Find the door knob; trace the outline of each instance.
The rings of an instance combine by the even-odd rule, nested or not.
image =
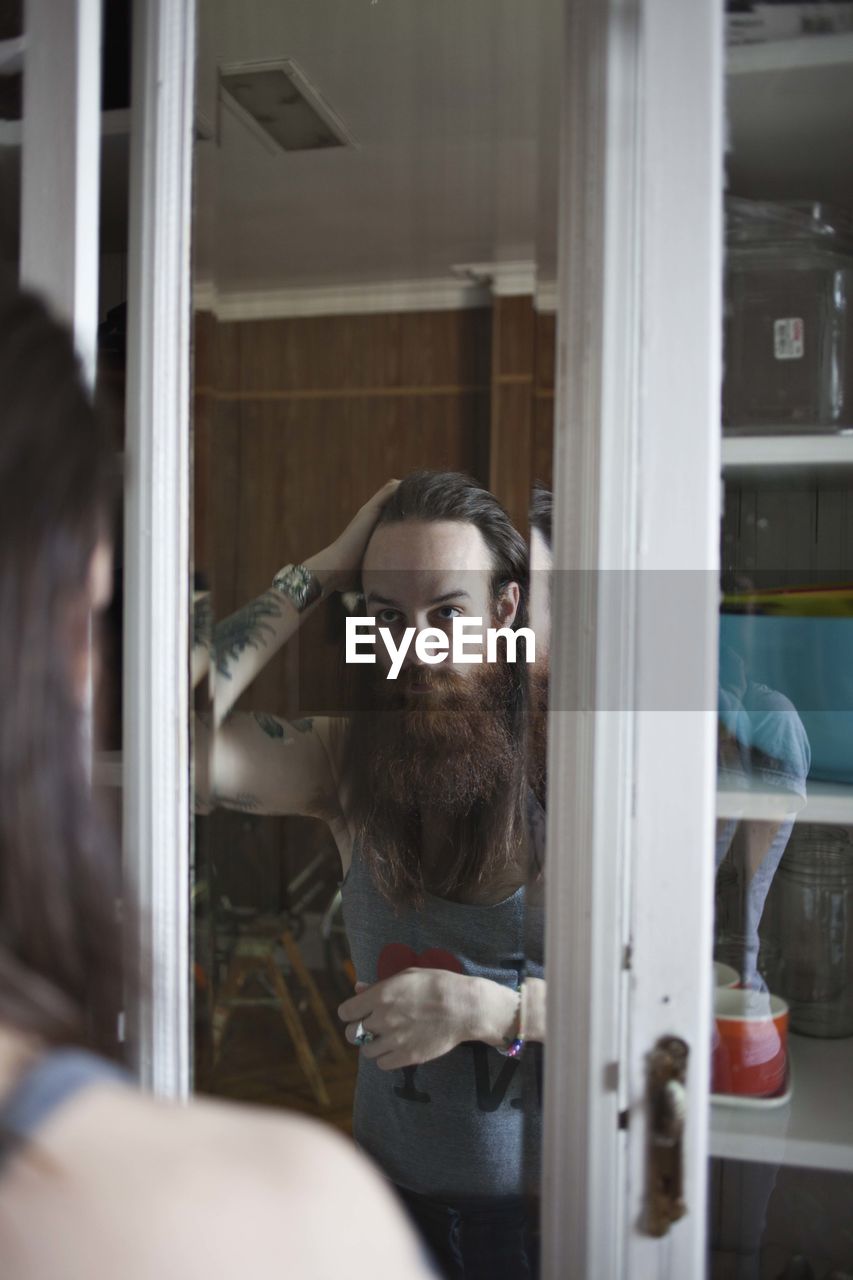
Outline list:
[[[655,1238],[665,1235],[672,1224],[687,1212],[683,1197],[683,1138],[686,1110],[686,1080],[689,1049],[685,1041],[673,1036],[665,1036],[658,1041],[648,1058],[647,1092],[649,1127],[647,1184],[646,1231]]]

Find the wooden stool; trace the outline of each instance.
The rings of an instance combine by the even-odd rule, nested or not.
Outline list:
[[[319,1106],[327,1110],[331,1102],[301,1016],[275,959],[276,946],[283,945],[294,975],[304,989],[316,1021],[331,1045],[333,1056],[339,1061],[345,1061],[348,1055],[341,1033],[332,1021],[321,995],[302,958],[297,942],[289,929],[281,930],[281,919],[261,919],[253,922],[252,931],[238,938],[230,960],[225,980],[214,1007],[212,1032],[214,1063],[218,1055],[234,1008],[273,1004],[279,1007],[289,1034],[294,1044],[298,1061]],[[260,979],[274,993],[269,998],[253,998],[240,995],[246,984],[253,977]]]

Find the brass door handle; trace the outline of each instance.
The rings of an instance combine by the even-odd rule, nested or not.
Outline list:
[[[659,1238],[667,1233],[671,1225],[687,1212],[683,1197],[683,1138],[686,1110],[686,1080],[689,1049],[685,1041],[673,1036],[666,1036],[659,1040],[649,1056],[647,1081],[648,1127],[646,1232]]]

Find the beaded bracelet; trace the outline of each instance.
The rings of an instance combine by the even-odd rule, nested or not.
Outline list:
[[[518,1001],[516,1019],[516,1035],[510,1039],[505,1039],[503,1048],[498,1051],[507,1057],[517,1059],[521,1054],[525,1045],[523,1010],[525,983],[523,979],[517,988]]]

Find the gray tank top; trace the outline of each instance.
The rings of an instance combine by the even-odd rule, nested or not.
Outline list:
[[[354,1139],[399,1187],[447,1200],[464,1197],[521,1195],[534,1190],[540,1182],[542,1046],[529,1043],[519,1059],[508,1058],[484,1043],[464,1043],[437,1060],[395,1072],[384,1071],[360,1054],[353,1118]],[[529,976],[542,977],[542,911],[525,911],[526,888],[493,906],[461,904],[428,895],[423,909],[395,908],[379,893],[356,841],[350,867],[342,886],[343,914],[358,981],[373,983],[410,967],[443,968],[516,987],[525,965]]]

